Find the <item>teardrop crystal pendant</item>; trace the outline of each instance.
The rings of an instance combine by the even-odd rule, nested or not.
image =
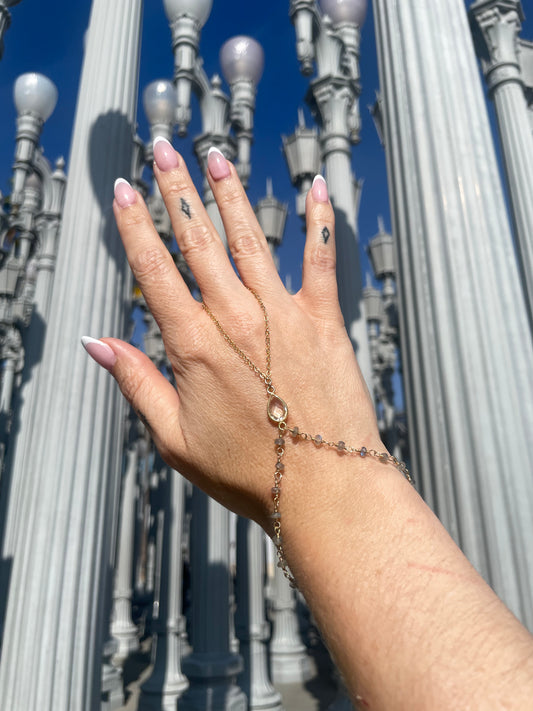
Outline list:
[[[285,422],[288,416],[288,407],[284,400],[276,395],[274,394],[269,396],[267,407],[267,413],[270,420],[276,423]]]

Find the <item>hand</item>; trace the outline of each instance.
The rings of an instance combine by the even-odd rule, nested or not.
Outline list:
[[[279,278],[266,241],[233,166],[216,150],[209,153],[208,178],[224,224],[229,248],[239,275],[234,271],[225,248],[209,218],[182,159],[165,140],[159,140],[154,144],[155,175],[170,216],[178,245],[194,275],[203,298],[228,335],[262,372],[266,367],[264,320],[260,306],[247,286],[259,294],[267,309],[271,330],[272,378],[276,391],[289,405],[288,425],[331,439],[382,450],[372,404],[344,327],[337,297],[335,266],[334,218],[325,182],[319,177],[308,195],[306,205],[307,232],[301,291],[293,296],[287,292]],[[114,211],[131,269],[159,326],[177,386],[171,385],[142,351],[114,338],[101,339],[114,352],[108,365],[127,400],[146,423],[164,460],[225,506],[260,523],[271,534],[267,518],[272,509],[272,485],[276,428],[266,415],[267,394],[263,382],[228,345],[200,303],[193,298],[154,227],[144,201],[124,180],[116,185]],[[300,442],[288,452],[293,470],[312,469],[327,477],[327,458],[338,458],[331,450],[320,457],[311,443]],[[327,241],[323,236],[324,227],[330,232]]]

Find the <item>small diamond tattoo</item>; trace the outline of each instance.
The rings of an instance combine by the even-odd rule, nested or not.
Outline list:
[[[325,244],[327,244],[328,241],[330,236],[330,232],[328,228],[326,227],[324,227],[321,233]]]
[[[182,197],[181,200],[181,210],[190,221],[191,218],[191,210],[189,205]]]

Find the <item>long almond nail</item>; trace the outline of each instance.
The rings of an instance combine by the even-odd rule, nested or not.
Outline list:
[[[209,172],[214,180],[219,180],[228,177],[230,174],[230,168],[226,159],[220,150],[215,147],[209,148],[207,164]]]
[[[91,337],[85,336],[81,338],[82,344],[89,355],[101,366],[110,371],[114,365],[117,359],[116,355],[109,345],[97,339]]]
[[[136,193],[130,184],[124,178],[119,178],[115,181],[114,190],[115,199],[120,208],[124,208],[128,207],[134,203],[135,203],[137,198]]]
[[[172,170],[178,167],[179,163],[179,159],[178,155],[168,140],[163,137],[159,136],[153,140],[153,147],[154,161],[159,169],[164,172]]]
[[[311,192],[314,199],[318,202],[328,202],[328,194],[327,185],[325,180],[322,175],[319,174],[315,176],[312,185]]]

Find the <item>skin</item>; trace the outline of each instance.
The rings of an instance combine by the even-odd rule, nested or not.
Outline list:
[[[288,438],[281,498],[282,532],[287,560],[345,680],[355,704],[366,710],[527,709],[533,696],[533,639],[477,574],[412,487],[390,464],[349,456]],[[223,220],[235,271],[193,185],[182,157],[176,156],[177,167],[153,168],[180,248],[197,281],[204,299],[230,336],[261,370],[265,370],[264,323],[259,305],[245,284],[262,297],[270,318],[273,383],[289,407],[288,425],[354,446],[382,451],[374,410],[347,335],[337,299],[333,210],[322,188],[308,194],[306,205],[307,231],[301,291],[292,297],[281,283],[265,239],[232,165],[226,178],[208,178]],[[229,509],[255,520],[271,535],[272,493],[276,428],[266,417],[266,395],[263,383],[226,344],[201,305],[192,298],[153,225],[140,194],[132,204],[121,208],[115,200],[114,211],[130,266],[159,325],[177,385],[173,387],[142,352],[117,339],[103,338],[117,356],[111,371],[125,397],[145,419],[164,460]]]

